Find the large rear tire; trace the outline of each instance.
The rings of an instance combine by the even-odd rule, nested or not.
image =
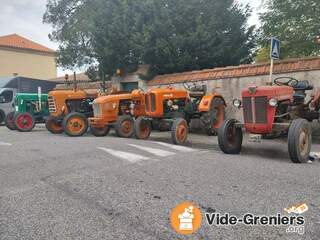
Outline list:
[[[101,127],[103,128],[98,128],[90,126],[90,130],[93,135],[97,137],[103,137],[108,135],[110,131],[110,127],[109,126]]]
[[[16,113],[14,117],[14,124],[17,130],[21,132],[28,132],[32,131],[35,126],[35,119],[30,113],[26,112],[27,113]]]
[[[11,112],[9,113],[8,113],[6,117],[6,122],[5,120],[6,124],[6,127],[11,130],[16,130],[16,128],[14,122],[14,118],[15,112]]]
[[[115,125],[115,127],[116,135],[119,137],[126,138],[130,138],[133,136],[134,132],[134,122],[133,118],[129,115],[122,115],[121,117],[120,115]]]
[[[48,131],[54,134],[62,134],[64,132],[63,128],[62,123],[58,121],[55,117],[51,116],[49,116],[46,121],[45,124],[46,127]]]
[[[1,124],[5,123],[6,117],[6,115],[4,111],[0,109],[0,124]]]
[[[217,98],[212,99],[209,112],[202,113],[202,115],[200,119],[208,136],[214,136],[218,134],[219,129],[222,125],[225,119],[225,105],[224,100],[219,97],[215,97]]]
[[[146,140],[150,137],[151,131],[152,130],[151,123],[148,119],[147,121],[144,117],[138,117],[135,122],[134,125],[134,127],[135,135],[137,139]]]
[[[289,155],[293,163],[306,163],[309,161],[309,157],[311,149],[312,141],[311,126],[309,122],[307,120],[303,119],[295,119],[291,124],[288,135],[288,147]]]
[[[223,123],[219,130],[218,135],[218,140],[219,146],[222,151],[227,154],[238,154],[241,152],[243,137],[243,133],[241,128],[237,128],[236,125],[237,121],[233,119],[231,119],[223,122]]]
[[[71,137],[78,137],[83,135],[87,132],[88,128],[88,121],[85,115],[80,113],[74,112],[69,114],[64,118],[62,126],[63,126],[63,129],[66,134]]]
[[[179,119],[174,120],[171,131],[171,135],[173,143],[177,145],[181,145],[185,143],[187,139],[188,135],[188,125],[186,120],[182,118],[177,118]]]

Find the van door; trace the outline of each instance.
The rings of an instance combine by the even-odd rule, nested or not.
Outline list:
[[[0,109],[4,111],[6,115],[7,114],[15,109],[13,107],[14,97],[15,93],[14,90],[8,89],[4,89],[0,94]]]

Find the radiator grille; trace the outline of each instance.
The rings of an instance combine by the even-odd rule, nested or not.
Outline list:
[[[266,123],[267,121],[267,97],[256,97],[255,100],[255,107],[256,123]]]
[[[261,97],[244,97],[243,99],[243,103],[244,119],[245,123],[256,123],[260,124],[267,123],[267,97],[263,96]],[[255,116],[254,114],[255,111]]]
[[[243,103],[244,119],[245,123],[253,123],[253,112],[251,99],[250,97],[246,97],[244,98],[243,99]]]
[[[55,101],[53,97],[51,96],[48,97],[48,102],[49,112],[51,113],[55,113],[57,111]]]

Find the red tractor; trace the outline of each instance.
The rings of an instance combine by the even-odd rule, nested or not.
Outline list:
[[[242,91],[242,100],[236,99],[233,101],[233,105],[238,108],[243,108],[244,124],[234,119],[226,120],[219,129],[218,138],[219,145],[222,151],[227,154],[238,154],[241,152],[243,137],[243,129],[252,136],[249,137],[256,142],[260,142],[262,137],[268,138],[283,135],[287,135],[288,139],[288,149],[291,160],[295,163],[304,163],[308,162],[312,143],[312,137],[311,122],[314,120],[319,120],[320,114],[320,90],[306,102],[306,91],[313,90],[313,86],[307,81],[302,81],[289,77],[282,77],[274,80],[274,86],[257,86],[253,85],[248,87]]]

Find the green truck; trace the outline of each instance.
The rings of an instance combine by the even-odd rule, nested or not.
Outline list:
[[[17,93],[15,97],[14,104],[15,111],[7,114],[6,119],[6,126],[11,130],[17,130],[23,132],[30,132],[34,127],[36,123],[44,123],[47,116],[49,116],[48,103],[48,94],[44,94],[38,93],[39,94],[31,93]]]

